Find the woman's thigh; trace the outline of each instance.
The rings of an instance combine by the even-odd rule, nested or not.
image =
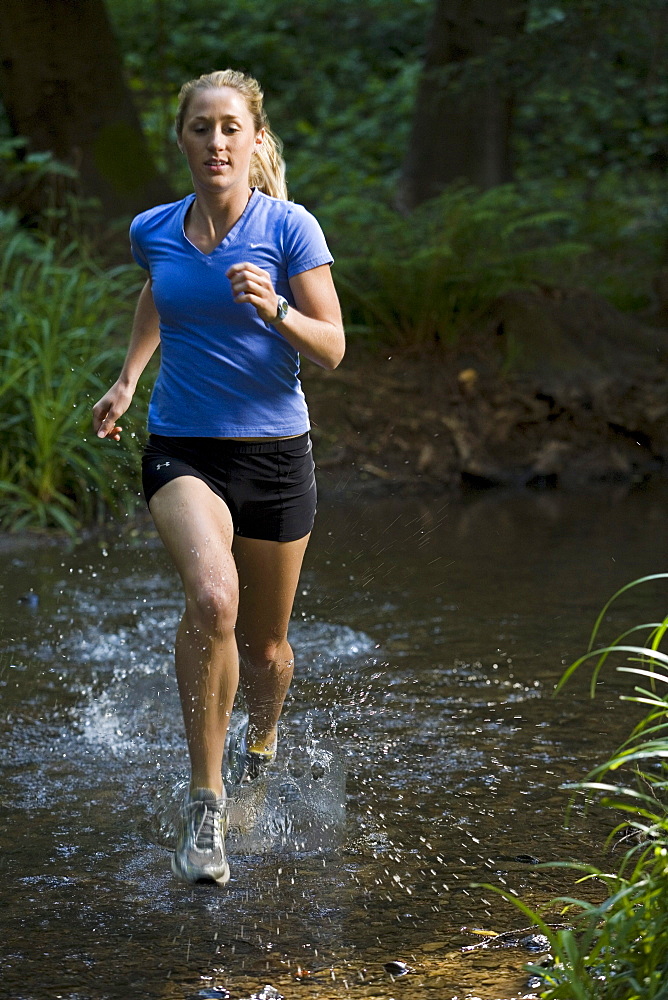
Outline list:
[[[198,591],[213,589],[235,601],[238,589],[237,573],[231,549],[234,532],[231,515],[225,503],[201,480],[187,475],[169,481],[155,493],[150,502],[150,511],[159,534],[182,580],[187,596],[196,596]]]
[[[237,623],[237,640],[242,657],[245,649],[259,650],[285,641],[304,555],[310,535],[288,542],[276,542],[258,539],[235,537],[233,545],[239,580],[239,607]]]

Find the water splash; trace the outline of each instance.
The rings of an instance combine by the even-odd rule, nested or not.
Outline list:
[[[229,855],[288,854],[337,850],[345,837],[346,814],[345,807],[346,779],[344,754],[332,739],[308,735],[298,742],[281,743],[277,757],[267,772],[255,781],[238,786],[230,793],[228,806],[229,826],[226,842]],[[155,792],[152,810],[159,842],[173,848],[177,833],[180,808],[187,792],[187,782],[182,780]]]

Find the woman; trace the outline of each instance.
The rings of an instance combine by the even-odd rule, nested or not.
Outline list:
[[[288,202],[278,142],[269,129],[258,82],[239,72],[226,69],[188,82],[181,90],[176,121],[177,142],[191,170],[194,192],[183,200],[144,212],[133,221],[130,232],[133,255],[149,273],[137,306],[129,348],[119,379],[92,410],[97,436],[120,440],[119,418],[129,408],[138,379],[159,343],[162,361],[149,408],[149,439],[143,458],[144,491],[153,520],[181,578],[186,604],[175,645],[176,671],[191,765],[191,781],[172,869],[181,880],[225,883],[230,877],[224,847],[226,805],[221,770],[226,734],[237,686],[241,679],[249,714],[247,772],[251,778],[276,752],[277,724],[293,672],[293,654],[286,637],[296,588],[315,512],[316,495],[307,410],[298,377],[300,353],[328,370],[337,367],[345,351],[341,314],[330,271],[332,259],[317,221],[302,207]]]

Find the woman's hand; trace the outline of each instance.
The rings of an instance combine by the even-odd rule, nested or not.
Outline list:
[[[99,438],[111,438],[118,442],[123,428],[116,424],[117,419],[129,408],[133,397],[133,391],[126,385],[118,381],[111,388],[93,407],[93,427],[96,434]]]
[[[297,351],[317,364],[327,369],[334,369],[342,359],[345,348],[345,339],[340,308],[329,265],[324,264],[300,273],[289,279],[290,288],[296,307],[288,310],[286,318],[279,323],[275,323],[278,307],[278,297],[273,287],[270,274],[252,263],[242,262],[231,266],[226,273],[231,283],[234,299],[237,303],[251,303],[265,322],[275,324],[279,332]]]
[[[265,322],[272,323],[277,315],[278,307],[278,297],[274,289],[270,274],[253,263],[247,262],[241,262],[230,267],[226,274],[231,283],[234,300],[238,303],[251,303],[256,309],[258,314]]]

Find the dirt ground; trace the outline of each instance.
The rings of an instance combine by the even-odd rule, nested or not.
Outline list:
[[[561,293],[552,289],[541,292],[513,292],[496,302],[477,330],[452,348],[430,345],[420,351],[363,348],[352,336],[344,363],[335,372],[325,372],[304,361],[303,382],[309,402],[321,489],[336,491],[365,489],[381,493],[408,493],[492,487],[573,488],[604,482],[639,483],[668,472],[668,330],[619,313],[603,300],[588,292]]]

